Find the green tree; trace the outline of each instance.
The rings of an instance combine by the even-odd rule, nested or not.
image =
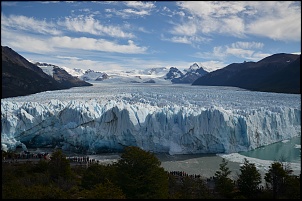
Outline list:
[[[84,172],[81,183],[83,188],[87,189],[91,189],[95,187],[95,185],[100,184],[102,184],[107,181],[114,181],[115,167],[116,166],[110,165],[106,165],[92,164],[92,165],[88,167],[86,171]]]
[[[70,163],[68,159],[66,159],[66,157],[61,150],[57,150],[51,154],[51,159],[49,162],[49,172],[52,179],[57,180],[60,178],[69,179],[73,178],[72,177],[72,173]]]
[[[300,183],[300,179],[301,173],[299,176],[293,175],[288,175],[285,180],[285,184],[286,188],[284,192],[284,197],[288,199],[300,199],[300,190],[301,192]]]
[[[183,195],[181,195],[181,187],[182,187],[180,183],[176,177],[177,176],[175,176],[171,174],[169,174],[169,197],[167,198],[172,199],[181,199],[179,198]]]
[[[273,162],[270,167],[268,172],[265,174],[265,178],[267,190],[271,191],[272,193],[272,197],[275,199],[300,199],[300,176],[292,175],[293,171],[288,163],[277,162]]]
[[[237,181],[237,184],[240,191],[246,198],[252,198],[257,194],[259,185],[261,182],[261,175],[257,169],[256,170],[255,164],[251,163],[245,158],[244,157],[244,162],[243,166],[240,167],[240,172],[239,177]]]
[[[215,183],[215,190],[221,195],[227,198],[232,198],[234,190],[235,190],[235,185],[233,180],[229,178],[231,172],[227,166],[228,164],[228,163],[223,157],[222,162],[219,166],[221,167],[215,173],[214,179]]]
[[[54,185],[46,185],[48,186],[40,185],[32,185],[34,186],[29,186],[23,189],[22,194],[22,199],[66,199],[68,198],[68,194],[65,191]]]
[[[33,169],[34,172],[39,173],[45,173],[47,172],[49,168],[48,167],[49,163],[48,165],[48,161],[42,160],[41,160],[36,164],[35,165]]]
[[[121,155],[121,159],[117,162],[118,186],[120,186],[122,190],[125,194],[127,199],[155,199],[168,198],[168,173],[160,166],[161,162],[156,158],[154,154],[143,150],[138,147],[130,146],[124,149],[124,153]]]
[[[125,196],[121,189],[108,180],[103,183],[96,184],[94,187],[89,190],[83,190],[79,195],[80,198],[91,199],[125,199]]]
[[[278,198],[282,193],[283,189],[287,188],[286,187],[285,182],[286,177],[290,174],[290,170],[286,170],[281,162],[275,161],[277,162],[273,162],[269,167],[269,169],[264,178],[266,182],[266,188],[272,190],[272,194],[273,198],[274,199]]]
[[[190,177],[190,176],[186,176],[182,178],[181,193],[181,199],[206,199],[211,198],[210,195],[209,191],[207,187],[202,179],[196,179]]]

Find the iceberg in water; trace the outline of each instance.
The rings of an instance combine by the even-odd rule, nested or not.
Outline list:
[[[301,135],[301,99],[299,94],[283,94],[248,91],[232,87],[199,87],[187,85],[135,85],[94,84],[94,86],[39,93],[28,96],[2,99],[1,104],[1,138],[2,150],[14,150],[18,147],[28,148],[47,147],[59,147],[65,150],[84,153],[99,153],[107,151],[119,151],[125,146],[137,146],[145,150],[157,153],[182,154],[207,153],[232,153],[242,151],[246,151]]]

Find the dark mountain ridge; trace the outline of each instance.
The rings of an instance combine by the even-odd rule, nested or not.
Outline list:
[[[300,94],[300,55],[281,53],[275,54],[265,58],[257,62],[253,62],[235,63],[229,65],[224,68],[211,72],[199,78],[192,83],[192,85],[226,86],[232,86],[246,89],[256,91],[272,92],[285,93],[291,93]]]
[[[36,93],[44,91],[58,90],[62,89],[66,89],[77,86],[92,86],[92,84],[86,82],[80,81],[79,82],[75,81],[71,82],[67,79],[63,79],[62,72],[53,77],[43,72],[43,70],[36,65],[30,62],[16,52],[10,48],[6,46],[2,46],[2,94],[1,98],[6,98],[11,97],[22,96]]]

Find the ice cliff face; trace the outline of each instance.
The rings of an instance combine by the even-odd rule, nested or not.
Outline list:
[[[66,93],[59,98],[57,92],[48,92],[37,94],[22,98],[2,99],[1,104],[1,122],[2,126],[1,135],[2,150],[14,150],[17,146],[32,147],[58,146],[66,150],[96,153],[106,150],[119,150],[128,145],[141,147],[142,149],[154,152],[164,152],[172,154],[199,153],[229,153],[248,150],[301,135],[301,106],[289,107],[290,103],[277,106],[264,107],[264,102],[255,106],[249,104],[248,96],[243,102],[247,102],[245,109],[232,100],[222,100],[219,105],[210,101],[212,94],[213,88],[200,94],[191,94],[188,100],[184,99],[188,94],[176,97],[170,94],[166,94],[161,91],[156,93],[144,92],[142,88],[131,88],[133,91],[127,91],[127,87],[119,87],[126,92],[113,97],[109,89],[102,88],[104,92],[100,92],[101,88],[95,88],[100,93],[71,93],[73,98],[67,98]],[[182,90],[186,93],[199,88],[187,86]],[[248,94],[257,92],[238,91],[238,94]],[[265,98],[265,94],[272,93],[262,93],[258,98]],[[227,95],[227,93],[218,97],[222,99]],[[298,105],[299,97],[294,96],[296,101]],[[235,92],[230,90],[229,98]],[[283,95],[275,94],[276,98]],[[167,92],[173,89],[168,87]],[[76,90],[86,90],[84,89],[72,89]],[[286,100],[291,100],[288,96]],[[68,92],[73,90],[64,90]]]

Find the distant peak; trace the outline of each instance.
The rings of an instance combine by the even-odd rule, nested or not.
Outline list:
[[[193,63],[189,68],[190,69],[184,69],[184,71],[188,73],[193,72],[194,72],[199,69],[203,67],[200,67],[197,63]]]
[[[191,65],[189,69],[196,69],[200,68],[198,64],[197,63],[193,63],[195,64]]]

